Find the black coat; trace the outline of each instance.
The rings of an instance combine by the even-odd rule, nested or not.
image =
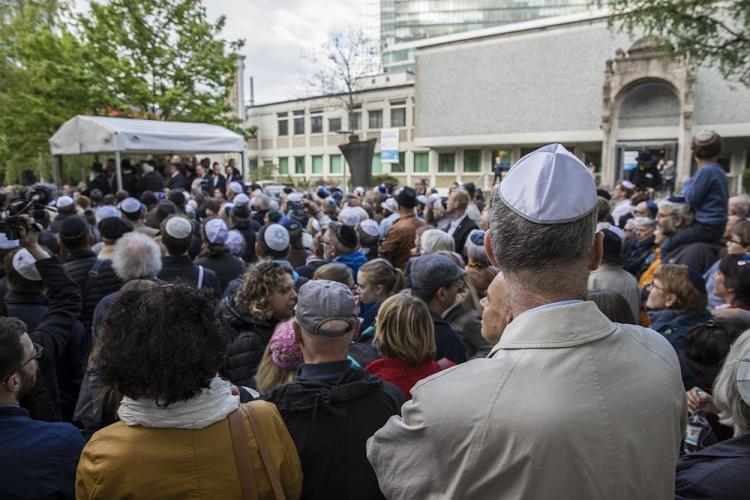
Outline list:
[[[85,334],[84,326],[77,320],[71,331],[71,337],[56,365],[58,388],[58,398],[53,403],[56,414],[61,415],[63,420],[71,421],[81,383],[85,372],[90,344],[90,336]],[[28,330],[33,331],[41,322],[48,311],[48,299],[44,294],[15,292],[10,291],[5,294],[7,317],[15,317],[24,321]],[[54,391],[47,391],[51,398],[57,397]]]
[[[102,195],[108,194],[110,191],[110,185],[109,180],[106,174],[102,173],[95,176],[89,183],[87,189],[86,194],[90,196],[92,191],[95,189],[101,190]]]
[[[696,452],[683,456],[677,464],[675,498],[680,499],[744,500],[748,498],[750,488],[750,435],[745,435],[714,444]]]
[[[233,328],[235,336],[230,346],[226,362],[221,374],[236,385],[251,387],[255,387],[254,377],[266,346],[269,341],[278,322],[274,319],[264,320],[255,319],[247,313],[241,311],[235,306],[233,297],[225,297],[218,306],[218,312],[221,318]]]
[[[128,192],[131,197],[136,195],[138,180],[139,180],[135,173],[131,170],[127,171],[122,171],[122,189]],[[111,187],[110,185],[111,192],[115,193],[118,191],[117,180],[117,176],[113,175],[111,182]]]
[[[177,256],[167,256],[162,258],[162,268],[157,277],[166,282],[183,281],[189,284],[197,286],[199,275],[199,266],[192,261],[188,255],[179,255]],[[217,297],[221,296],[222,291],[222,287],[215,273],[210,269],[204,267],[203,286],[214,290]]]
[[[436,347],[436,352],[435,361],[446,358],[456,363],[461,363],[466,361],[466,356],[465,347],[461,338],[450,325],[447,321],[439,317],[432,315],[435,333]]]
[[[629,179],[636,187],[637,191],[644,191],[648,188],[652,188],[656,190],[660,189],[662,185],[662,181],[661,176],[655,164],[643,169],[639,167],[631,171]]]
[[[75,324],[81,309],[81,298],[79,290],[66,274],[56,258],[53,257],[36,262],[36,266],[47,288],[49,301],[47,311],[38,324],[29,334],[33,342],[42,346],[43,352],[38,362],[39,366],[39,378],[43,383],[47,398],[55,409],[59,408],[60,395],[57,367],[59,361],[63,356],[72,338]]]
[[[156,171],[151,171],[139,179],[136,187],[136,191],[138,195],[146,191],[150,191],[155,193],[163,190],[163,179],[161,175]]]
[[[87,332],[91,332],[94,313],[97,305],[102,298],[112,293],[119,291],[123,283],[114,271],[111,260],[103,260],[97,271],[94,273],[93,265],[87,273],[87,276],[81,289],[81,293],[83,297],[83,309],[81,313],[81,320]]]
[[[300,374],[294,382],[278,387],[267,396],[267,400],[275,404],[282,416],[299,453],[303,472],[303,488],[301,498],[356,499],[383,498],[375,474],[366,457],[366,442],[391,416],[399,414],[404,397],[399,389],[360,369],[351,367],[335,380],[312,379]]]
[[[218,188],[224,194],[226,190],[226,177],[222,174],[212,174],[209,180],[210,192],[210,196],[213,196],[213,191]]]
[[[189,191],[189,185],[186,178],[182,174],[178,173],[178,174],[174,176],[169,178],[167,187],[171,190],[182,190]]]
[[[77,252],[70,253],[63,264],[63,268],[74,283],[81,289],[83,288],[88,276],[89,271],[96,260],[96,254],[90,250],[85,250]]]
[[[464,247],[469,234],[471,231],[478,228],[477,224],[467,216],[465,216],[454,232],[453,235],[455,246],[455,251],[463,256]]]
[[[213,271],[218,279],[221,287],[222,292],[232,280],[243,274],[245,270],[245,264],[243,260],[235,256],[226,249],[221,255],[215,256],[206,255],[196,260],[196,264],[204,266],[205,268]]]
[[[254,262],[256,258],[255,250],[256,236],[256,230],[251,225],[250,220],[236,221],[233,228],[234,229],[241,233],[245,242],[245,246],[242,254],[242,258],[247,264]]]

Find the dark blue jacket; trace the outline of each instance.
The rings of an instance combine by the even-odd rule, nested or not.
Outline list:
[[[698,169],[695,175],[683,184],[684,196],[695,214],[695,220],[700,223],[707,224],[720,224],[726,222],[728,218],[727,208],[728,204],[728,181],[725,172],[718,163],[710,163]]]
[[[71,420],[86,367],[90,345],[90,336],[85,333],[83,325],[77,320],[71,332],[70,340],[56,364],[57,388],[48,391],[50,397],[56,399],[52,401],[56,412],[65,421]],[[48,300],[43,294],[15,292],[10,291],[5,294],[7,317],[15,317],[25,322],[28,331],[34,331],[48,312]],[[30,414],[35,415],[33,409]]]
[[[750,435],[745,435],[718,443],[698,451],[682,457],[677,466],[675,498],[680,499],[744,500],[750,496]]]
[[[341,255],[332,260],[333,263],[339,263],[347,265],[351,269],[354,281],[357,282],[357,276],[359,268],[367,262],[367,257],[363,253],[358,250],[356,250],[349,253]]]
[[[435,361],[446,358],[456,363],[461,363],[466,361],[465,347],[461,338],[450,325],[447,321],[439,317],[432,315],[435,333],[436,347],[436,352]]]
[[[71,424],[56,422],[52,423],[32,420],[25,409],[15,406],[0,406],[0,497],[7,499],[19,499],[74,498],[75,478],[78,461],[85,442],[79,431]]]
[[[707,322],[712,317],[708,310],[704,310],[699,312],[683,313],[676,311],[667,309],[658,311],[652,311],[648,313],[652,329],[662,334],[670,343],[678,354],[681,369],[683,384],[687,390],[700,385],[698,380],[689,371],[681,353],[684,337],[687,332],[693,327],[699,324]]]

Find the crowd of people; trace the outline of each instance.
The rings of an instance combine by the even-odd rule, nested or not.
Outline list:
[[[589,168],[559,144],[545,146],[520,159],[487,194],[471,183],[456,184],[445,194],[421,179],[413,186],[285,188],[273,193],[243,178],[232,164],[158,157],[135,164],[123,159],[120,190],[113,161],[93,164],[89,182],[59,188],[49,206],[19,216],[18,235],[0,231],[0,377],[0,497],[5,498],[556,498],[746,498],[750,485],[750,204],[746,196],[729,197],[728,179],[719,163],[721,137],[707,130],[693,138],[694,174],[678,186],[653,183],[654,157],[642,153],[636,172],[609,191],[597,186]],[[0,197],[3,209],[31,189],[9,185]]]

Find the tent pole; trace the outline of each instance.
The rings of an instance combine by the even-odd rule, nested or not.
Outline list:
[[[241,168],[243,184],[246,180],[245,173],[245,154],[244,150],[240,152],[241,162]]]
[[[121,166],[121,158],[119,150],[115,152],[116,174],[117,183],[118,191],[123,189],[122,177]],[[131,194],[133,193],[128,193]]]
[[[56,186],[60,187],[60,174],[59,169],[61,158],[59,155],[52,155],[51,159],[52,163],[52,170],[53,182]]]

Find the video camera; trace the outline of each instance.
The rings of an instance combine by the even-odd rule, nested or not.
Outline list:
[[[50,188],[42,185],[36,185],[27,193],[27,197],[16,198],[10,202],[6,210],[0,218],[0,232],[4,233],[7,240],[16,240],[20,239],[19,230],[22,227],[28,230],[41,231],[43,226],[36,222],[30,224],[25,223],[19,216],[29,213],[35,221],[44,220],[47,216],[46,210],[56,210],[48,205],[52,198],[52,192]]]

